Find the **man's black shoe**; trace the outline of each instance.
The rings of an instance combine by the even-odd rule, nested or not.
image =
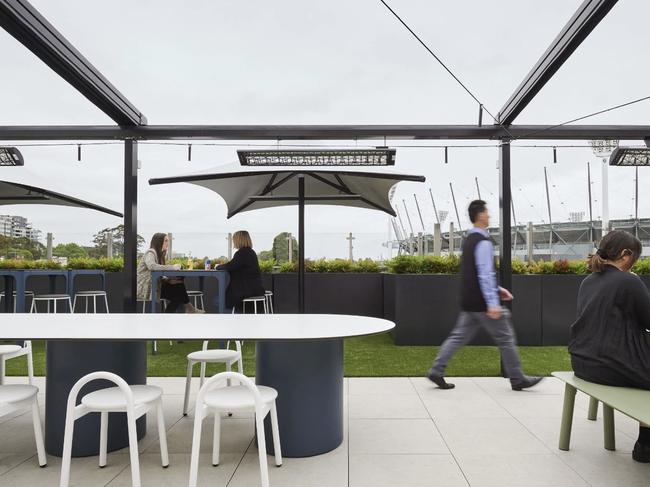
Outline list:
[[[632,458],[636,461],[642,463],[650,463],[650,445],[641,444],[638,440],[635,444],[632,454]]]
[[[443,376],[438,376],[440,375],[435,374],[430,370],[427,375],[427,378],[435,384],[441,389],[452,389],[456,386],[452,383],[447,383],[444,378]]]
[[[544,378],[542,377],[529,376],[516,381],[511,381],[511,386],[513,390],[518,391],[535,386],[537,384]]]

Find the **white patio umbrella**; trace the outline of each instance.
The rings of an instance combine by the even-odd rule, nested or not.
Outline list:
[[[357,167],[326,167],[266,166],[262,168],[235,164],[228,164],[207,172],[178,176],[149,179],[149,184],[153,185],[186,182],[207,188],[219,194],[225,200],[228,210],[228,218],[242,212],[281,206],[298,205],[299,209],[299,310],[304,313],[304,205],[332,205],[374,209],[396,216],[389,199],[389,192],[399,181],[425,182],[424,176],[400,174],[378,169],[374,167],[361,170]]]

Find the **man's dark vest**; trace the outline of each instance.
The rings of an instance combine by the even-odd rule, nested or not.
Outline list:
[[[478,232],[471,232],[465,239],[462,246],[462,252],[460,269],[461,281],[461,307],[462,311],[481,312],[487,311],[487,305],[480,288],[475,257],[475,250],[480,241],[491,240]]]

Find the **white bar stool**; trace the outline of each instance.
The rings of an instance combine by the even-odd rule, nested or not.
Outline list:
[[[274,314],[273,305],[273,292],[271,291],[266,290],[265,293],[266,302],[267,306],[267,312],[271,314]]]
[[[13,291],[13,299],[14,297],[13,304],[13,311],[15,314],[16,310],[16,307],[17,303],[15,297],[16,299],[16,291]],[[25,298],[34,298],[34,292],[32,291],[25,291]],[[0,306],[5,296],[5,292],[3,291],[4,292],[0,292]]]
[[[227,371],[231,371],[232,365],[238,363],[238,371],[243,374],[243,364],[241,346],[241,341],[235,341],[236,350],[229,350],[229,341],[224,349],[208,349],[209,341],[203,341],[202,350],[191,353],[187,355],[187,359],[188,363],[186,381],[183,411],[183,415],[187,416],[191,383],[193,368],[196,363],[200,363],[200,387],[203,387],[205,379],[206,363],[224,363]]]
[[[282,466],[282,459],[276,405],[277,391],[271,387],[261,386],[256,386],[252,380],[241,374],[234,372],[222,372],[210,378],[200,390],[196,401],[190,470],[189,487],[197,487],[199,455],[202,425],[204,419],[210,414],[214,415],[213,449],[212,460],[213,466],[219,466],[220,432],[221,413],[232,411],[255,411],[257,439],[262,487],[269,487],[269,482],[265,438],[264,419],[270,411],[276,467]],[[232,379],[238,380],[241,385],[237,386],[223,387],[223,383]]]
[[[93,307],[93,313],[96,313],[97,309],[97,298],[103,298],[105,306],[106,313],[110,313],[109,308],[106,291],[100,290],[92,290],[88,291],[80,291],[76,293],[74,299],[72,307],[73,313],[76,308],[77,298],[83,298],[85,302],[85,313],[88,313],[89,301],[92,297]]]
[[[201,291],[197,291],[191,290],[193,291],[187,291],[188,296],[192,302],[193,306],[197,309],[204,310],[204,293]]]
[[[163,468],[169,467],[169,462],[166,435],[162,405],[162,390],[159,386],[145,385],[137,385],[129,386],[124,379],[110,372],[99,371],[88,374],[77,381],[72,388],[68,397],[60,482],[60,487],[68,487],[69,483],[74,422],[92,411],[101,413],[100,436],[99,468],[105,467],[107,463],[108,412],[126,412],[127,418],[132,483],[133,487],[141,487],[138,451],[138,443],[136,427],[136,420],[143,415],[155,408],[157,417],[162,464]],[[88,383],[99,379],[103,379],[113,382],[118,387],[110,387],[92,392],[82,397],[80,404],[76,405],[78,395],[82,387]]]
[[[265,314],[268,313],[267,306],[267,300],[266,296],[257,296],[253,297],[246,298],[242,300],[242,313],[246,315],[246,304],[252,303],[254,307],[254,314],[258,314],[257,311],[257,305],[259,302],[262,306],[262,309]],[[234,313],[234,307],[233,310]]]
[[[37,302],[47,302],[47,313],[51,313],[51,304],[53,304],[53,313],[56,314],[57,312],[57,303],[61,301],[66,303],[67,301],[68,309],[71,313],[73,309],[71,299],[68,294],[44,294],[40,295],[36,295],[33,297],[32,304],[30,309],[30,313],[38,313]]]
[[[32,346],[31,341],[23,341],[23,347],[14,344],[0,345],[0,385],[4,384],[5,372],[5,361],[22,356],[27,356],[27,365],[29,385],[33,384],[33,365]]]

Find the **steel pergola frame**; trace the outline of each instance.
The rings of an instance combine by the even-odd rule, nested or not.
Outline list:
[[[26,0],[0,0],[0,25],[116,122],[118,126],[97,125],[85,126],[0,126],[0,140],[12,141],[103,140],[123,140],[125,145],[124,167],[125,267],[128,285],[125,291],[125,311],[135,311],[135,297],[137,214],[137,140],[352,140],[390,139],[395,140],[499,140],[500,226],[502,242],[500,246],[500,276],[503,287],[511,286],[510,211],[511,206],[510,155],[511,142],[518,140],[583,140],[606,139],[650,141],[650,125],[511,125],[515,119],[614,6],[618,0],[585,0],[501,109],[496,125],[252,125],[148,125],[145,117]]]

